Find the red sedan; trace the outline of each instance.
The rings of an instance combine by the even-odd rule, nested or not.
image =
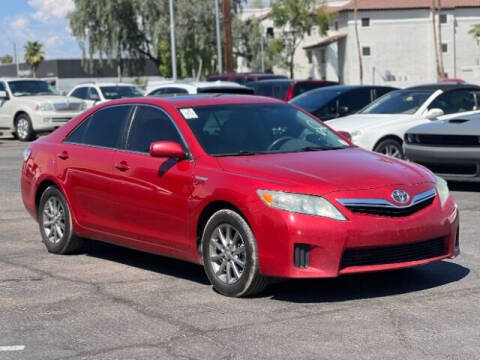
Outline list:
[[[270,98],[228,95],[200,95],[171,98],[148,98],[119,100],[97,106],[78,116],[53,133],[36,141],[25,151],[21,182],[23,200],[27,209],[38,222],[43,240],[49,252],[63,254],[79,251],[85,239],[94,239],[203,264],[208,278],[220,293],[231,296],[243,296],[262,291],[269,277],[302,278],[336,277],[342,274],[382,270],[413,266],[456,256],[459,252],[459,220],[457,207],[444,181],[422,167],[356,148],[341,134],[337,134],[317,119],[290,104]]]

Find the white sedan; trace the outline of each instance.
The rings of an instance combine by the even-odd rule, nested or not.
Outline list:
[[[473,85],[450,83],[435,84],[418,86],[391,92],[378,99],[356,114],[349,116],[328,121],[329,126],[338,131],[345,131],[350,133],[353,142],[358,146],[394,157],[403,158],[403,139],[406,131],[411,127],[434,120],[446,120],[461,114],[467,114],[480,113],[480,87]]]
[[[223,93],[246,94],[253,94],[254,90],[234,82],[221,81],[209,82],[197,82],[173,81],[171,82],[163,82],[159,84],[152,84],[147,87],[147,96],[165,96],[206,93]]]

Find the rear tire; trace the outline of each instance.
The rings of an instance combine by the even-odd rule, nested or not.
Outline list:
[[[67,254],[78,253],[83,248],[84,240],[76,236],[73,231],[71,215],[68,205],[63,195],[56,186],[50,186],[44,192],[41,197],[38,212],[38,218],[41,236],[48,251],[55,254]]]
[[[30,141],[35,139],[36,135],[33,129],[33,128],[30,117],[29,116],[25,114],[21,114],[16,118],[15,123],[15,129],[16,137],[21,141]]]
[[[402,143],[397,140],[393,139],[386,139],[381,141],[375,146],[374,151],[380,153],[381,153],[387,156],[400,159],[404,159],[404,155],[403,150]]]
[[[268,283],[267,279],[259,273],[259,264],[257,247],[255,238],[251,229],[243,217],[233,210],[223,209],[214,213],[208,221],[204,229],[202,239],[202,256],[206,274],[216,291],[223,295],[234,297],[242,297],[257,294],[264,290]]]

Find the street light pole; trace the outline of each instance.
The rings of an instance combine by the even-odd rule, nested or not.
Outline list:
[[[218,68],[218,72],[219,74],[223,73],[222,54],[221,36],[220,27],[219,5],[218,2],[219,0],[214,0],[215,2],[215,6],[216,26],[217,48]]]
[[[170,26],[171,48],[171,52],[172,70],[172,74],[173,80],[177,80],[177,67],[176,54],[175,33],[174,12],[174,6],[173,1],[175,0],[169,0],[170,20]]]

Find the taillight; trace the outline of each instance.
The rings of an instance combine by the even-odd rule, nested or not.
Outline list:
[[[286,96],[285,101],[287,101],[291,100],[294,96],[294,91],[295,85],[291,85],[288,91]]]

